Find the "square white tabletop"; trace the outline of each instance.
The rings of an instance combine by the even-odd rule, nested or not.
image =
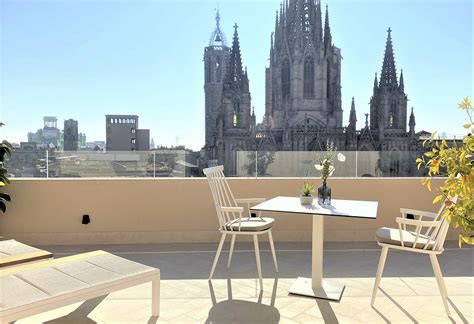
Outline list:
[[[339,217],[347,217],[369,219],[376,219],[378,204],[378,202],[372,201],[346,200],[332,199],[330,206],[323,207],[318,204],[316,196],[312,205],[301,205],[299,197],[288,197],[278,196],[252,207],[251,210],[256,211],[281,212],[287,213],[306,214]]]

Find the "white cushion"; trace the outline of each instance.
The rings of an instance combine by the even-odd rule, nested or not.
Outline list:
[[[240,222],[236,220],[229,222],[224,226],[225,230],[232,231],[239,231],[239,223],[240,225],[240,231],[261,231],[266,230],[272,227],[274,220],[273,218],[263,217],[257,217],[245,218],[240,218]]]
[[[393,228],[381,227],[376,232],[376,240],[381,243],[384,243],[401,246],[400,230]],[[411,231],[402,230],[402,235],[404,246],[409,247],[413,247],[414,242],[416,237],[416,233]],[[420,234],[415,247],[423,249],[428,241],[428,245],[427,249],[432,249],[435,242],[429,239],[426,235]]]

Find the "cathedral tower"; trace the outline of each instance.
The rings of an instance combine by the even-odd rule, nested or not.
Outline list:
[[[204,80],[205,102],[205,146],[208,152],[208,159],[216,159],[211,152],[213,147],[216,145],[215,140],[217,136],[217,122],[218,114],[222,101],[222,96],[224,80],[226,73],[226,68],[230,53],[230,49],[227,45],[225,36],[220,27],[220,15],[218,10],[216,13],[216,26],[210,37],[209,44],[204,50]]]
[[[275,20],[275,30],[271,37],[270,60],[270,65],[266,70],[266,119],[274,131],[283,131],[283,149],[292,149],[288,133],[289,129],[305,125],[313,125],[319,129],[334,128],[342,128],[341,87],[341,50],[333,45],[329,20],[329,14],[327,6],[323,28],[321,4],[319,0],[290,0],[282,4]]]
[[[403,70],[400,75],[400,83],[398,82],[395,63],[391,34],[391,30],[389,27],[387,37],[382,70],[379,83],[377,85],[377,76],[375,77],[373,95],[370,101],[370,126],[371,130],[377,131],[380,139],[386,136],[391,136],[407,132],[407,97],[404,90]]]

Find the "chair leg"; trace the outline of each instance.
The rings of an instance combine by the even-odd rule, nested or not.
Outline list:
[[[232,256],[235,243],[236,235],[237,234],[232,234],[232,236],[231,240],[229,256],[228,261],[227,268],[230,268]]]
[[[279,272],[278,267],[276,255],[275,250],[272,234],[271,229],[268,232],[269,237],[269,241],[273,258],[274,263],[276,272]]]
[[[448,301],[448,295],[447,291],[442,274],[437,258],[435,254],[429,254],[430,258],[433,268],[434,272],[444,305],[447,315],[448,316],[450,316],[450,313]]]
[[[263,284],[261,268],[260,255],[259,249],[258,240],[257,234],[254,234],[253,237],[255,250],[256,258],[257,271],[258,273],[260,286],[260,290],[263,290]]]
[[[225,240],[226,234],[227,233],[222,233],[221,239],[215,256],[212,267],[209,277],[209,280],[211,280],[216,266],[222,249]]]
[[[378,268],[377,269],[375,281],[373,291],[371,302],[371,306],[375,305],[374,304],[377,292],[379,286],[383,271],[386,259],[388,252],[388,248],[387,246],[383,246],[381,252]]]

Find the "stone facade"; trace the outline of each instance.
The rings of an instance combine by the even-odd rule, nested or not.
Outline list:
[[[403,71],[397,78],[390,28],[387,37],[384,59],[380,81],[375,77],[373,95],[370,101],[370,122],[367,113],[365,127],[357,131],[356,124],[357,119],[355,103],[353,97],[347,126],[343,126],[343,111],[341,101],[341,50],[333,45],[327,5],[323,27],[321,4],[318,0],[290,0],[282,4],[275,20],[275,31],[271,34],[269,65],[266,69],[265,102],[265,114],[261,123],[256,124],[251,102],[247,72],[243,69],[236,25],[231,49],[226,45],[225,37],[220,28],[220,15],[216,16],[217,25],[204,52],[206,128],[206,143],[203,151],[207,165],[223,164],[228,175],[237,174],[235,151],[319,151],[325,149],[327,141],[334,142],[339,151],[379,151],[378,175],[390,175],[409,176],[415,172],[415,164],[409,151],[416,151],[418,139],[415,133],[415,122],[413,111],[410,116],[409,129],[407,131],[407,96],[404,91]]]
[[[78,132],[78,121],[76,120],[70,119],[64,121],[64,151],[77,151],[78,149],[78,143],[79,139]]]

